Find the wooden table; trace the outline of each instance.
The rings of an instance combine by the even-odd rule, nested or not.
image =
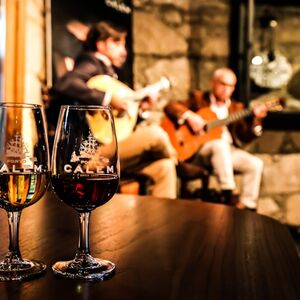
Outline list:
[[[78,236],[78,222],[76,213],[49,193],[38,203],[24,210],[21,218],[20,239],[20,248],[24,258],[43,260],[48,265],[47,274],[37,279],[26,282],[0,282],[0,299],[8,300],[57,299],[117,299],[143,300],[148,299],[295,299],[300,299],[300,262],[292,239],[286,227],[276,221],[249,211],[243,211],[221,205],[191,201],[158,199],[153,197],[140,197],[125,195],[117,195],[108,203],[92,212],[90,241],[92,255],[108,259],[116,263],[117,269],[116,273],[111,279],[101,282],[86,282],[54,277],[50,266],[57,260],[73,259],[77,244]],[[5,255],[8,245],[7,222],[5,211],[0,210],[0,227],[1,237],[0,252],[1,258]]]

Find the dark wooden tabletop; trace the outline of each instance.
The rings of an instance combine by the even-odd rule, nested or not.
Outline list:
[[[50,265],[59,260],[68,260],[74,257],[78,239],[78,218],[76,212],[62,203],[49,192],[41,201],[23,211],[21,219],[20,236],[20,248],[24,258],[43,260],[48,267],[45,275],[35,280],[24,282],[0,282],[0,299],[6,300],[59,299],[117,299],[140,299],[300,299],[300,262],[292,239],[286,227],[276,221],[249,211],[242,211],[226,206],[192,201],[156,199],[152,197],[140,197],[125,195],[117,195],[108,203],[92,212],[90,237],[91,255],[108,259],[116,264],[116,273],[112,278],[102,282],[85,282],[77,280],[56,278],[53,274]],[[1,258],[5,255],[8,245],[8,236],[6,212],[0,209],[0,229],[1,235],[0,254]]]

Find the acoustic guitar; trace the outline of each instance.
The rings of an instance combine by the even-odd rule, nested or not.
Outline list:
[[[127,103],[128,110],[124,113],[120,113],[117,109],[113,109],[113,116],[114,114],[116,132],[118,141],[121,141],[129,137],[132,132],[133,131],[137,121],[139,110],[139,102],[148,95],[154,92],[158,92],[163,89],[168,89],[170,86],[170,81],[166,77],[162,77],[159,81],[144,88],[134,91],[126,85],[113,77],[106,75],[98,75],[91,78],[87,83],[88,87],[91,88],[97,89],[106,93],[105,97],[110,97],[121,100]],[[96,114],[89,117],[90,126],[95,138],[102,139],[104,138],[103,119]]]
[[[203,118],[207,122],[203,129],[199,134],[194,134],[190,128],[187,124],[180,125],[176,125],[173,121],[166,117],[162,120],[161,126],[168,134],[172,144],[177,151],[178,159],[183,161],[188,159],[198,152],[199,149],[207,142],[212,140],[221,138],[222,132],[222,126],[227,125],[252,114],[252,109],[248,108],[231,114],[225,119],[218,119],[216,115],[209,107],[205,107],[198,110],[196,113]],[[268,109],[274,111],[278,111],[282,110],[281,100],[276,99],[264,102]]]

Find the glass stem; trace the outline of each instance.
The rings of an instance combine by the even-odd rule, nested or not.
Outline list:
[[[78,251],[77,249],[75,260],[85,260],[90,256],[89,239],[89,226],[90,212],[83,212],[85,213],[80,213],[79,218],[79,225],[80,227],[79,234]]]
[[[7,212],[8,216],[9,230],[9,250],[6,256],[6,260],[12,263],[22,260],[19,248],[19,224],[21,213],[21,211],[15,211],[13,212]]]

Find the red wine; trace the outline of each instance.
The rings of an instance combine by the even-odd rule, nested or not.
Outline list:
[[[103,205],[110,200],[115,193],[117,189],[119,181],[119,177],[116,175],[101,175],[101,177],[81,177],[79,178],[68,175],[61,176],[52,176],[52,185],[56,194],[63,202],[77,210],[79,212],[87,212],[92,210],[99,206]]]
[[[29,173],[2,173],[0,176],[0,207],[1,207],[8,211],[17,211],[23,209],[23,208],[33,204],[41,198],[47,188],[49,181],[49,173],[27,174]]]

